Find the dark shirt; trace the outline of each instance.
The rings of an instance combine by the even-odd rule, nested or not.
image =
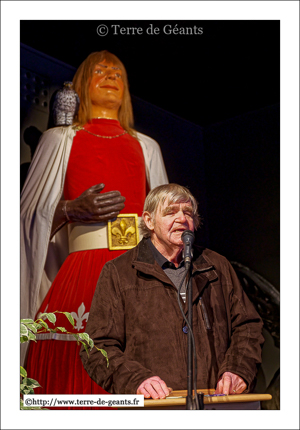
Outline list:
[[[177,268],[176,268],[174,264],[164,257],[157,249],[152,242],[150,238],[148,238],[147,243],[152,252],[154,257],[157,262],[161,267],[177,289],[179,289],[181,283],[182,283],[183,279],[186,275],[186,271],[183,258]],[[180,294],[184,302],[186,301],[186,282],[184,281],[180,291]]]

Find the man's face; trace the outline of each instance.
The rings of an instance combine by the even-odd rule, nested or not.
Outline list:
[[[150,222],[150,224],[153,228],[153,233],[151,238],[153,243],[164,247],[165,248],[182,248],[183,244],[181,238],[182,233],[186,230],[194,231],[193,210],[191,202],[186,202],[168,203],[166,200],[163,205],[159,205],[155,216],[155,220]]]
[[[89,92],[92,104],[105,107],[113,107],[117,109],[121,106],[123,98],[124,90],[124,85],[122,77],[122,70],[118,67],[112,63],[104,60],[95,65],[89,87]]]

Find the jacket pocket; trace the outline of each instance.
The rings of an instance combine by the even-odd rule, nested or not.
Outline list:
[[[211,326],[208,315],[203,299],[200,296],[199,300],[199,304],[201,311],[201,312],[206,329],[207,330],[211,330]]]

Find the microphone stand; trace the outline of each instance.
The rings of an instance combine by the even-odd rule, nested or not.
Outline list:
[[[186,272],[186,276],[188,279],[187,286],[188,312],[188,318],[183,314],[185,320],[187,324],[188,331],[187,333],[188,337],[187,342],[187,386],[186,409],[190,410],[199,409],[204,409],[203,393],[197,394],[197,386],[194,387],[195,394],[193,397],[193,348],[195,351],[195,343],[192,330],[193,326],[193,311],[192,307],[193,305],[192,282],[192,258],[193,256],[192,247],[195,237],[193,232],[189,230],[185,230],[182,234],[181,238],[184,246],[183,255]],[[196,377],[197,368],[196,357],[195,360],[195,375]],[[179,287],[178,296],[180,291]]]
[[[188,335],[187,350],[187,389],[186,406],[186,410],[204,410],[204,395],[202,392],[198,393],[195,386],[195,392],[193,397],[193,341],[192,339],[193,335],[192,331],[193,323],[193,310],[192,308],[193,304],[192,297],[193,299],[192,288],[192,263],[188,263],[189,265],[187,272],[188,280],[187,288],[188,310],[188,319],[187,317],[189,327],[187,335]]]
[[[192,334],[192,330],[191,332],[193,318],[192,311],[192,286],[191,277],[192,269],[191,264],[187,272],[188,282],[187,286],[188,312],[188,322],[190,327],[187,334],[188,335],[187,352],[187,386],[186,409],[188,410],[196,409],[195,408],[193,397],[193,367]]]

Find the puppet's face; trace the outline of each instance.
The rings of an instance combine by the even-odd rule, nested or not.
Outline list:
[[[124,90],[124,85],[122,77],[122,70],[118,67],[112,63],[104,60],[95,65],[89,87],[89,91],[91,102],[94,105],[119,109],[122,103]]]

